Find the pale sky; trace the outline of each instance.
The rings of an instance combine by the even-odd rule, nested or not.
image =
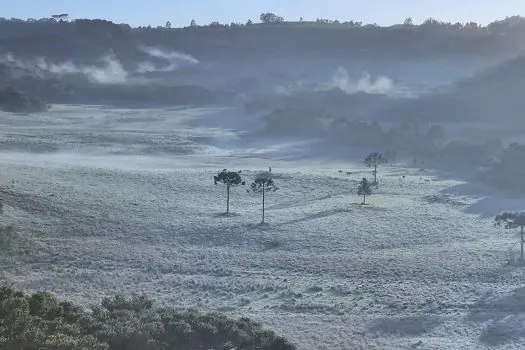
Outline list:
[[[518,15],[525,16],[525,0],[1,0],[0,17],[33,18],[48,17],[53,14],[68,13],[71,18],[101,18],[120,23],[128,23],[134,26],[143,25],[163,25],[169,20],[173,26],[187,26],[193,18],[199,24],[207,24],[213,21],[224,23],[237,22],[246,22],[247,18],[257,22],[261,12],[273,12],[289,20],[298,20],[300,16],[307,20],[314,20],[319,17],[344,21],[351,20],[388,25],[402,22],[407,17],[412,17],[417,24],[430,16],[443,21],[458,22],[475,21],[482,24],[486,24],[496,19],[503,19],[507,16]]]

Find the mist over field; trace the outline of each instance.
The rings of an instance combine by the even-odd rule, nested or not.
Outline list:
[[[145,294],[165,306],[221,312],[233,317],[249,316],[287,338],[300,349],[518,349],[525,340],[524,268],[520,263],[519,225],[508,230],[494,225],[497,214],[524,211],[525,182],[524,56],[525,18],[514,17],[485,26],[426,22],[420,26],[408,23],[387,27],[349,23],[281,22],[158,28],[129,26],[101,20],[0,20],[0,200],[3,204],[3,225],[13,226],[16,234],[0,241],[1,279],[29,292],[48,291],[87,307],[104,296]],[[238,172],[244,184],[225,188],[221,170]],[[264,202],[265,223],[261,223],[261,177],[272,177]],[[366,156],[380,154],[377,172]],[[363,177],[371,181],[378,179],[367,193]]]

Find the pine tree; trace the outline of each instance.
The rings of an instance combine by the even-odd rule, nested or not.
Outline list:
[[[371,186],[367,179],[365,178],[363,178],[360,182],[358,188],[358,195],[364,196],[363,197],[363,203],[361,204],[366,204],[366,196],[372,194]]]
[[[245,185],[245,183],[242,179],[240,175],[241,171],[229,171],[226,169],[224,169],[215,176],[214,177],[214,185],[221,184],[226,185],[227,193],[227,208],[226,213],[229,213],[230,192],[230,188],[233,186]]]
[[[278,188],[275,184],[273,179],[271,178],[269,173],[267,174],[263,174],[258,176],[251,185],[251,192],[258,193],[262,194],[262,223],[265,224],[265,192],[274,192],[278,190]]]

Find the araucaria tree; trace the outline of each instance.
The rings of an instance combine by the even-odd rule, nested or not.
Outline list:
[[[360,182],[358,188],[358,195],[363,196],[363,203],[361,204],[366,204],[366,197],[367,195],[371,195],[372,193],[371,185],[370,184],[366,178],[363,178]]]
[[[226,169],[224,169],[215,176],[214,177],[214,181],[215,185],[222,184],[226,186],[227,192],[227,208],[226,212],[228,215],[229,211],[230,193],[230,188],[233,186],[245,185],[245,183],[242,179],[240,175],[241,171],[229,171]]]
[[[511,229],[520,228],[521,236],[520,242],[521,246],[520,262],[523,264],[524,260],[524,245],[525,241],[524,237],[525,217],[525,212],[516,212],[512,213],[503,213],[495,217],[495,221],[497,226],[502,226],[506,229]]]
[[[363,162],[370,168],[372,167],[374,168],[373,172],[374,178],[374,184],[377,184],[377,170],[379,166],[379,165],[384,164],[388,162],[388,159],[381,154],[382,153],[375,152],[368,155]]]
[[[265,219],[265,192],[274,192],[278,190],[278,188],[275,184],[273,179],[268,174],[264,174],[256,177],[255,181],[251,185],[251,192],[262,194],[262,222],[264,225]]]

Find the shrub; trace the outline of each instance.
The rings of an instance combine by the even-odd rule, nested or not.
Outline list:
[[[104,299],[101,304],[87,311],[69,302],[62,302],[49,293],[26,294],[4,285],[0,289],[0,349],[22,349],[69,350],[84,349],[127,350],[242,349],[281,350],[296,349],[288,341],[247,318],[232,320],[221,314],[216,313],[204,314],[192,310],[184,311],[158,307],[150,300],[143,296],[128,298],[120,296]]]

